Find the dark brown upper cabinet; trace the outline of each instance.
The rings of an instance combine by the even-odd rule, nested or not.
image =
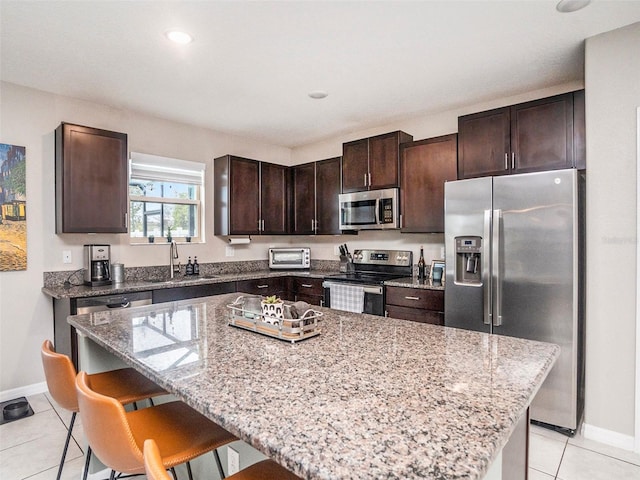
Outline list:
[[[62,123],[55,132],[56,233],[126,233],[128,229],[128,197],[127,138],[126,134],[66,123]]]
[[[340,234],[338,212],[339,214],[338,196],[341,190],[340,175],[340,157],[295,166],[291,168],[292,174],[292,209],[291,234]]]
[[[400,190],[401,198],[401,231],[407,233],[435,233],[444,232],[444,185],[446,181],[457,180],[457,134],[452,134],[403,144],[400,148],[401,156],[401,186]]]
[[[230,155],[214,159],[214,235],[288,234],[288,211],[287,202],[288,182],[287,167]]]
[[[271,235],[285,234],[288,233],[288,191],[289,187],[288,174],[288,168],[284,166],[265,162],[261,162],[261,185],[260,189],[261,195],[261,233]]]
[[[386,188],[399,187],[399,147],[401,143],[409,142],[413,140],[412,136],[401,131],[397,131],[368,138],[348,142],[343,144],[342,170],[342,192],[345,193]]]
[[[458,121],[459,148],[458,175],[459,179],[495,175],[500,175],[569,168],[585,168],[584,139],[584,91],[578,91],[460,117]]]

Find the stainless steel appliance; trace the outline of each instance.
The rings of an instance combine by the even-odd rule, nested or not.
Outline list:
[[[271,248],[268,250],[269,264],[269,268],[274,269],[310,269],[310,248],[306,247],[298,247],[296,248]]]
[[[344,244],[343,248],[351,262],[351,268],[347,272],[324,277],[324,302],[325,306],[336,309],[358,313],[366,313],[384,316],[384,281],[412,275],[413,263],[411,251],[384,250],[370,250],[366,249],[354,250],[353,256],[349,255]]]
[[[572,169],[545,172],[454,181],[445,184],[445,236],[446,258],[445,325],[449,326],[558,344],[561,348],[561,355],[532,404],[531,419],[570,435],[575,433],[583,414],[584,398],[584,217],[584,173]]]
[[[78,354],[78,336],[76,330],[67,321],[68,315],[83,314],[104,311],[112,311],[120,309],[152,304],[152,293],[149,291],[90,297],[54,299],[54,342],[57,352],[70,356],[76,369],[81,370]]]
[[[386,189],[358,192],[339,195],[340,218],[339,227],[342,230],[388,229],[396,229],[400,227],[399,220],[399,196],[397,188]]]
[[[84,261],[85,265],[84,280],[84,284],[94,286],[107,285],[112,284],[110,268],[110,245],[104,245],[90,244],[84,246]]]

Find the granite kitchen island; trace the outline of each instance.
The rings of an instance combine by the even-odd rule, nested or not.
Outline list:
[[[482,479],[498,458],[518,425],[526,421],[528,407],[558,355],[560,348],[554,345],[363,314],[353,314],[316,307],[322,312],[321,335],[293,344],[227,325],[228,305],[241,294],[232,294],[68,317],[71,324],[85,337],[141,372],[261,452],[304,478],[325,479],[387,478]]]

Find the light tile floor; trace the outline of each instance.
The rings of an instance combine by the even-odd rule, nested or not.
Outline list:
[[[532,426],[529,480],[627,480],[640,480],[640,455],[588,440],[580,435],[570,438],[543,428]],[[47,393],[27,397],[35,413],[33,416],[0,426],[0,480],[44,480],[55,479],[60,456],[71,414],[59,408]],[[81,476],[84,460],[81,448],[84,444],[82,426],[78,416],[74,430],[74,441],[70,446],[62,478],[66,480],[79,480]]]

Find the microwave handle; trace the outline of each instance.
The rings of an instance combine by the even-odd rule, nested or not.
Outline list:
[[[378,225],[381,223],[381,219],[382,215],[381,216],[382,203],[380,198],[376,198],[375,217],[375,224]]]

